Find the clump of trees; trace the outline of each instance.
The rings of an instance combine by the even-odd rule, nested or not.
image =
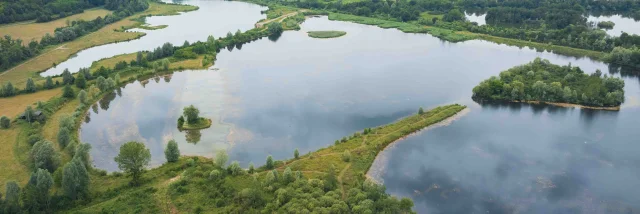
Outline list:
[[[166,161],[171,163],[173,162],[177,162],[180,156],[180,152],[176,141],[174,140],[170,140],[167,145],[166,149],[165,150],[165,158],[168,160]]]
[[[640,68],[640,48],[634,46],[629,48],[619,47],[614,48],[611,52],[604,57],[604,61],[605,61],[614,65],[619,66],[629,67],[633,69],[637,69]]]
[[[613,29],[613,28],[615,25],[615,23],[611,21],[602,21],[597,24],[598,28],[609,29]]]
[[[473,96],[474,100],[503,101],[528,101],[559,102],[577,104],[600,107],[619,106],[624,100],[624,81],[618,78],[603,76],[599,70],[591,75],[585,74],[579,67],[565,66],[560,66],[552,64],[547,60],[537,58],[533,62],[523,65],[515,67],[500,73],[499,77],[493,77],[482,82],[473,89]]]
[[[191,124],[196,123],[197,123],[200,117],[199,116],[200,110],[195,107],[192,105],[189,106],[184,108],[183,110],[183,114],[186,119],[187,123]]]

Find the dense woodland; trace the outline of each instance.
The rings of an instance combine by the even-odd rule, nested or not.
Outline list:
[[[3,71],[37,55],[43,49],[49,45],[54,45],[73,40],[89,33],[96,31],[104,26],[120,20],[137,12],[148,9],[148,2],[141,0],[107,0],[105,7],[116,11],[112,14],[100,17],[90,21],[83,20],[70,22],[68,26],[55,29],[53,35],[47,34],[42,37],[40,41],[23,41],[19,39],[14,39],[9,36],[0,37],[0,71]]]
[[[7,0],[0,3],[0,24],[18,22],[22,21],[35,20],[38,22],[46,22],[52,20],[69,16],[74,14],[81,13],[88,8],[104,5],[105,0]]]
[[[499,77],[493,77],[482,82],[473,89],[473,99],[480,101],[531,101],[554,102],[568,103],[599,107],[604,106],[608,107],[613,106],[619,106],[624,100],[624,81],[619,78],[603,76],[599,70],[590,75],[584,73],[579,67],[565,66],[560,66],[552,64],[547,60],[542,60],[538,58],[531,63],[509,69],[500,73]]]

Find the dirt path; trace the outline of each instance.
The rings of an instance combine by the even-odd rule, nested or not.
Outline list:
[[[285,19],[289,17],[295,16],[296,15],[301,12],[305,12],[308,10],[304,9],[299,11],[289,13],[281,16],[277,18],[272,19],[264,20],[255,24],[255,27],[260,28],[267,24],[272,23],[270,22],[276,21],[280,22]]]
[[[339,174],[338,178],[337,179],[340,185],[340,187],[342,195],[342,200],[345,200],[346,198],[346,193],[344,189],[343,179],[342,181],[342,179],[346,171],[350,168],[351,164],[350,162]]]

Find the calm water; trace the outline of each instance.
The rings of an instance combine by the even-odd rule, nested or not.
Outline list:
[[[90,67],[92,62],[120,54],[133,53],[146,50],[150,51],[167,42],[177,45],[181,45],[186,41],[192,42],[199,41],[205,41],[210,34],[217,38],[222,37],[229,32],[235,33],[238,30],[245,31],[253,28],[257,21],[267,17],[259,12],[268,8],[257,5],[241,2],[235,2],[216,0],[191,0],[187,1],[179,1],[178,3],[198,6],[199,10],[189,12],[174,16],[161,16],[147,17],[146,22],[152,26],[163,25],[169,25],[165,28],[156,30],[132,29],[135,31],[139,31],[147,34],[139,39],[126,42],[115,43],[91,48],[78,52],[76,56],[65,61],[41,74],[43,76],[60,75],[66,67],[73,73],[84,67]]]
[[[633,20],[635,19],[622,17],[621,15],[601,16],[597,16],[589,15],[587,19],[592,22],[596,23],[604,21],[611,21],[615,23],[614,28],[608,30],[604,28],[608,35],[615,36],[620,36],[624,32],[631,34],[640,34],[640,21]]]
[[[485,13],[474,13],[465,11],[465,16],[468,21],[478,23],[479,26],[485,25],[486,24],[486,20],[485,19],[487,14]]]
[[[113,159],[120,145],[129,140],[142,140],[151,148],[154,165],[164,162],[162,150],[168,139],[175,138],[183,154],[211,156],[216,149],[227,149],[232,160],[238,160],[245,167],[250,161],[261,166],[269,153],[277,159],[291,158],[295,147],[303,153],[330,145],[337,139],[367,127],[382,125],[416,112],[419,106],[428,108],[455,102],[470,106],[471,112],[449,126],[426,131],[398,143],[384,154],[388,161],[374,166],[387,168],[379,177],[394,195],[413,197],[418,213],[479,213],[494,212],[545,213],[590,212],[594,209],[617,208],[625,209],[639,203],[638,183],[640,171],[639,145],[634,144],[636,132],[640,91],[637,76],[625,77],[627,101],[621,112],[583,111],[576,109],[536,108],[528,105],[507,107],[493,106],[482,107],[471,101],[471,89],[479,82],[506,69],[541,57],[555,63],[577,65],[589,72],[600,69],[607,73],[607,66],[599,62],[478,41],[451,44],[423,34],[406,34],[399,31],[349,23],[329,21],[325,17],[308,19],[297,32],[285,32],[276,42],[264,39],[243,46],[241,50],[221,51],[214,67],[220,70],[185,71],[166,78],[152,79],[145,84],[138,82],[128,85],[90,110],[90,121],[82,126],[81,139],[93,145],[92,156],[97,167],[112,171],[117,169]],[[174,127],[182,108],[190,103],[199,107],[203,115],[216,121],[212,127],[197,133],[180,132]],[[305,32],[311,30],[340,30],[348,32],[346,36],[333,39],[315,39],[307,37]],[[507,205],[513,205],[513,210],[504,210]]]

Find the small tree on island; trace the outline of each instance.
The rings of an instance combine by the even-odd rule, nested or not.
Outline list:
[[[167,145],[166,149],[165,150],[165,156],[168,162],[172,163],[173,162],[177,162],[180,156],[180,152],[176,141],[174,140],[170,140]]]
[[[183,114],[186,119],[188,123],[192,124],[197,122],[199,117],[199,113],[200,113],[198,109],[192,105],[189,106],[184,108],[183,110]]]
[[[132,178],[132,185],[138,185],[140,181],[140,177],[144,170],[149,164],[151,156],[150,152],[143,143],[139,142],[132,141],[126,143],[120,147],[120,151],[118,155],[114,159],[117,163],[119,169],[131,174]]]

